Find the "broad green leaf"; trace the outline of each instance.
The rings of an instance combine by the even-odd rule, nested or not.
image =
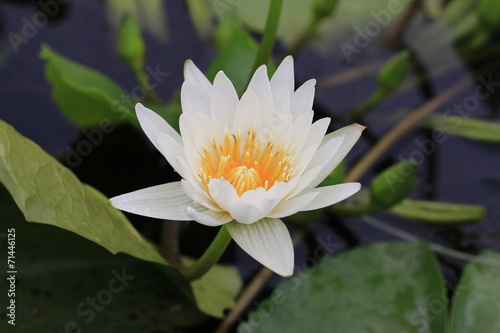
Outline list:
[[[446,133],[470,139],[494,143],[500,143],[500,124],[493,122],[457,116],[436,114],[431,116],[427,125],[428,127],[437,129]]]
[[[240,332],[274,332],[301,333],[305,332],[326,333],[344,333],[348,332],[379,333],[398,332],[415,333],[419,332],[444,333],[447,302],[443,297],[445,290],[443,279],[434,255],[426,243],[418,242],[405,243],[399,242],[370,244],[322,261],[315,267],[299,274],[278,286],[268,300],[262,301],[258,309],[249,315],[249,320],[238,327]],[[440,302],[439,312],[433,311],[432,302]]]
[[[106,197],[94,188],[80,182],[72,172],[46,153],[38,146],[18,133],[9,125],[0,120],[0,182],[4,184],[23,213],[27,221],[54,225],[73,232],[102,246],[114,254],[122,252],[144,260],[165,264],[164,260],[154,247],[138,233],[123,214],[118,210],[109,206]]]
[[[409,160],[405,160],[392,166],[385,170],[373,180],[370,189],[371,200],[381,207],[388,208],[400,202],[410,194],[416,181],[416,166]]]
[[[450,333],[493,333],[500,332],[500,283],[499,279],[500,273],[500,254],[492,251],[486,251],[477,257],[476,261],[471,263],[467,266],[455,291],[450,320]]]
[[[201,311],[207,314],[218,318],[222,318],[224,314],[224,310],[231,309],[234,305],[234,300],[241,288],[242,282],[237,270],[233,267],[221,265],[215,265],[208,273],[198,280],[191,282],[191,286],[193,291],[194,297],[198,306]],[[195,261],[184,257],[183,261],[187,265],[191,264]]]
[[[245,90],[252,74],[252,67],[257,53],[258,47],[257,45],[248,34],[240,28],[232,32],[231,37],[227,40],[219,54],[205,74],[212,83],[216,75],[220,70],[224,71],[235,87],[240,96]]]
[[[427,223],[438,224],[447,224],[468,223],[481,220],[485,214],[485,208],[481,206],[477,205],[454,204],[450,203],[436,202],[408,199],[407,199],[397,205],[392,207],[389,211],[393,214]]]
[[[135,114],[133,112],[134,103],[130,102],[130,97],[113,81],[94,70],[74,62],[58,54],[47,45],[42,45],[40,57],[46,61],[45,75],[52,87],[52,97],[67,118],[80,127],[99,127],[103,121],[119,123],[127,121],[139,127]]]
[[[205,317],[187,300],[155,265],[124,255],[113,255],[95,244],[67,231],[50,226],[27,223],[5,188],[0,185],[0,226],[2,234],[11,228],[15,228],[16,250],[15,267],[17,271],[16,278],[18,282],[16,290],[16,325],[19,329],[11,332],[75,332],[79,329],[83,332],[105,333],[114,332],[163,332],[167,333],[184,332],[185,328],[199,324]],[[9,318],[0,314],[0,324],[3,332],[10,332],[6,322]],[[0,234],[0,246],[6,248],[7,235]],[[6,279],[1,279],[0,288],[6,291]],[[7,261],[2,260],[0,266],[5,273]],[[6,310],[2,306],[1,313]]]

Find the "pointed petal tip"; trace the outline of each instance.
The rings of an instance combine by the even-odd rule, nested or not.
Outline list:
[[[361,125],[357,123],[352,123],[354,124],[349,125],[349,127],[355,127],[361,130],[362,131],[364,131],[366,128],[366,126]]]

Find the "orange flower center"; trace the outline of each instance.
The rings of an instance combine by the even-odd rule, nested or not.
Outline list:
[[[201,159],[200,163],[201,169],[198,175],[203,185],[207,188],[211,179],[223,178],[233,185],[240,197],[246,191],[262,187],[267,190],[277,183],[289,181],[293,176],[293,171],[291,165],[291,160],[292,156],[281,146],[276,147],[270,139],[263,143],[256,136],[255,130],[251,129],[245,139],[242,139],[241,133],[236,135],[226,130],[223,142],[216,142],[212,138],[211,147],[202,149],[200,155]]]

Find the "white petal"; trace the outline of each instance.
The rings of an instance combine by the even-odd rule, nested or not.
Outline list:
[[[307,171],[300,176],[296,186],[282,199],[284,200],[288,200],[301,193],[307,186],[310,182],[316,178],[318,173],[323,167],[322,165],[319,165],[314,168],[310,170]]]
[[[230,127],[233,123],[234,115],[235,115],[238,103],[238,96],[232,83],[222,71],[220,71],[215,78],[213,87],[211,105],[211,119],[217,128],[217,134],[223,135],[223,132],[226,127]]]
[[[297,164],[296,169],[297,174],[301,174],[309,169],[310,162],[313,157],[317,151],[318,147],[320,146],[324,139],[326,131],[330,122],[330,118],[322,118],[312,124],[309,131],[307,138],[303,145],[302,152],[298,156],[296,164]]]
[[[293,155],[297,154],[301,151],[308,136],[312,125],[312,121],[314,113],[313,111],[308,111],[310,112],[305,112],[301,114],[293,120],[292,129],[292,137],[293,137],[292,141],[291,152]]]
[[[199,188],[197,184],[191,185],[191,182],[184,179],[181,182],[182,187],[187,196],[188,196],[195,202],[208,209],[216,211],[221,211],[221,210],[206,193]]]
[[[297,116],[303,113],[312,109],[313,101],[314,99],[316,79],[310,79],[300,86],[293,94],[291,98],[291,102],[290,104],[291,110],[294,116]]]
[[[269,217],[280,218],[289,216],[301,211],[306,207],[311,204],[311,202],[321,193],[317,192],[311,192],[303,195],[297,196],[289,200],[283,201],[278,204],[268,216]]]
[[[184,76],[185,80],[191,83],[197,87],[203,92],[209,100],[211,95],[212,90],[212,86],[208,79],[205,76],[197,67],[191,60],[186,60],[184,67]]]
[[[193,115],[185,114],[181,114],[179,121],[179,125],[182,138],[184,144],[188,142],[195,146],[201,146],[206,145],[212,135],[214,131],[212,122],[209,117],[209,116],[202,113],[197,113]]]
[[[356,143],[365,127],[357,124],[353,124],[342,128],[336,131],[331,133],[326,136],[324,142],[330,140],[334,137],[337,137],[345,135],[342,145],[333,157],[323,168],[318,174],[318,176],[309,184],[307,188],[311,188],[315,187],[323,181],[335,168],[344,158],[354,145]]]
[[[232,222],[227,224],[227,229],[231,236],[240,247],[252,257],[263,265],[280,275],[285,276],[290,276],[293,274],[294,260],[294,250],[290,235],[285,225],[281,220],[272,218],[266,218],[249,225]]]
[[[188,114],[193,115],[200,112],[208,116],[210,115],[210,100],[206,93],[202,91],[196,86],[189,81],[185,81],[182,85],[181,90],[181,97],[182,112]]]
[[[310,190],[310,193],[315,193],[319,192],[319,195],[306,207],[301,210],[306,211],[314,210],[329,206],[339,202],[347,198],[356,193],[360,190],[361,186],[359,183],[346,183],[342,184],[315,188]]]
[[[247,90],[243,95],[241,99],[238,104],[232,127],[233,131],[234,132],[238,133],[238,129],[244,131],[250,127],[254,124],[258,125],[260,128],[261,120],[261,116],[262,112],[261,107],[259,100],[256,95],[252,90]],[[245,132],[242,132],[243,135]]]
[[[193,201],[184,193],[180,182],[173,182],[143,189],[114,197],[108,200],[112,206],[121,210],[140,215],[156,218],[175,220],[183,220],[188,221],[193,219],[187,214],[186,210],[189,206],[193,206]]]
[[[219,226],[226,223],[231,222],[232,218],[228,213],[220,211],[215,211],[207,209],[199,208],[201,209],[195,209],[188,206],[187,213],[192,219],[201,224],[209,226]]]
[[[265,116],[268,116],[271,120],[273,112],[273,100],[270,83],[267,74],[267,68],[264,64],[257,69],[249,83],[248,90],[252,90],[255,94],[259,100],[260,104]]]
[[[293,59],[291,56],[287,56],[281,63],[278,67],[276,71],[270,81],[272,93],[274,98],[276,92],[279,88],[284,86],[288,89],[287,93],[289,99],[293,93],[294,89],[294,76]],[[275,106],[277,101],[274,101]]]
[[[238,195],[234,187],[229,182],[222,178],[217,179],[211,179],[208,185],[210,195],[217,205],[229,213],[231,204],[238,199]]]
[[[324,141],[321,145],[316,151],[314,155],[311,159],[308,166],[305,170],[307,173],[310,169],[315,168],[319,165],[325,166],[337,153],[341,148],[345,138],[345,134],[340,136],[327,136]],[[318,175],[319,174],[322,169],[318,171]]]
[[[170,136],[162,132],[156,133],[157,148],[167,160],[172,167],[177,171],[177,157],[179,156],[184,157],[184,151],[183,146],[176,141]]]
[[[164,133],[168,135],[172,138],[179,143],[182,143],[182,139],[178,132],[168,124],[163,118],[153,111],[145,107],[141,104],[137,103],[135,107],[136,113],[141,126],[145,133],[149,139],[155,146],[158,150],[158,147],[156,142],[156,133]]]
[[[241,223],[250,224],[267,216],[293,188],[300,179],[297,178],[287,183],[281,182],[276,184],[266,191],[264,188],[260,187],[256,189],[247,191],[240,197],[230,203],[229,212],[235,220]]]

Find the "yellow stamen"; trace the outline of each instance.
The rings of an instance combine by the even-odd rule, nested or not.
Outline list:
[[[210,148],[200,149],[200,172],[198,175],[203,185],[207,188],[211,179],[224,178],[233,185],[239,196],[247,191],[262,187],[267,190],[279,182],[288,182],[293,176],[293,167],[291,164],[292,157],[282,145],[277,146],[270,141],[266,142],[261,142],[253,129],[248,131],[246,139],[242,139],[241,133],[235,135],[226,129],[223,140],[219,143],[212,139],[210,143]]]

